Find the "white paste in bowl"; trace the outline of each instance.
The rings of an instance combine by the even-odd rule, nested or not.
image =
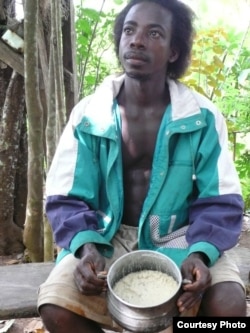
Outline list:
[[[122,278],[114,285],[113,290],[117,296],[126,302],[138,306],[151,307],[165,302],[173,296],[177,292],[178,285],[174,278],[166,273],[160,271],[148,270],[141,270],[143,271],[132,272]]]

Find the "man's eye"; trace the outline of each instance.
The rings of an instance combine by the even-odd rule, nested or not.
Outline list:
[[[124,28],[124,32],[127,36],[128,35],[132,33],[132,29],[128,27]]]
[[[160,33],[158,31],[152,30],[154,31],[150,31],[149,34],[151,37],[156,38],[160,37]]]

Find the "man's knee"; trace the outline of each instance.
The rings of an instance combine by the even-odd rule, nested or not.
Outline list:
[[[205,293],[202,300],[201,305],[201,311],[202,315],[209,316],[226,316],[224,317],[245,316],[246,314],[246,307],[245,292],[240,284],[235,282],[221,282],[210,287]]]
[[[103,331],[100,327],[99,324],[93,321],[79,315],[56,305],[48,304],[44,304],[46,305],[41,306],[39,310],[40,311],[40,315],[45,326],[48,331],[52,333],[67,333],[72,331],[72,328],[75,333],[81,332],[82,333],[90,333],[94,332],[97,333],[103,333]]]

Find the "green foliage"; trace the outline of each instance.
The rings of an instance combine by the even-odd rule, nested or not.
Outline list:
[[[113,10],[107,13],[97,11],[89,8],[77,7],[76,16],[77,56],[78,74],[80,86],[79,89],[79,99],[93,92],[100,81],[102,81],[104,77],[117,70],[117,64],[113,49],[112,30],[115,14]]]
[[[221,98],[216,100],[217,103],[226,117],[228,122],[229,138],[232,138],[231,142],[235,159],[235,164],[241,181],[243,196],[245,203],[245,209],[249,211],[250,207],[250,148],[249,144],[250,120],[250,50],[242,45],[230,66],[226,70],[227,74],[226,79],[222,85],[223,93]]]
[[[249,150],[245,150],[243,146],[242,152],[243,151],[238,157],[235,162],[236,166],[241,182],[243,195],[245,206],[245,210],[249,212],[250,208],[250,186],[249,182],[250,176],[250,162],[249,164],[250,158],[250,152]]]
[[[184,82],[188,85],[206,96],[210,99],[213,100],[215,96],[221,97],[221,85],[225,80],[225,62],[230,50],[227,44],[229,35],[222,29],[218,27],[212,27],[212,28],[199,31],[193,47],[191,67],[190,67],[184,78]]]
[[[250,147],[246,146],[247,140],[246,136],[250,131],[250,50],[242,42],[246,36],[242,33],[237,33],[232,29],[226,31],[219,27],[211,27],[210,29],[200,30],[195,41],[193,50],[191,66],[183,79],[184,82],[192,88],[203,94],[216,103],[226,118],[229,132],[230,145],[238,173],[240,177],[246,209],[250,210],[250,184],[249,179],[250,158],[249,151]]]

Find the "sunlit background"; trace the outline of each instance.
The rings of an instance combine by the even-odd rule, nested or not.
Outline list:
[[[218,25],[228,26],[228,27],[232,26],[239,30],[239,31],[243,31],[247,29],[250,23],[250,0],[208,0],[182,0],[186,3],[195,11],[198,20],[204,24]],[[104,10],[106,11],[115,8],[118,10],[124,5],[115,4],[123,1],[103,0],[74,0],[75,6],[83,4],[82,5],[87,7],[96,9],[96,10],[100,9],[104,1]],[[16,0],[17,16],[18,19],[22,19],[23,15],[22,0]]]
[[[229,26],[233,26],[241,31],[246,29],[248,27],[250,20],[250,1],[248,0],[206,0],[182,0],[186,3],[195,11],[198,20],[203,22],[205,24],[207,23],[212,25],[219,24]],[[115,2],[119,3],[123,1],[105,0],[107,1],[99,0],[74,0],[74,4],[78,5],[82,4],[87,7],[97,9],[97,10],[101,8],[103,1],[104,3],[104,10],[108,10],[111,8],[121,8],[125,5],[115,5]]]

